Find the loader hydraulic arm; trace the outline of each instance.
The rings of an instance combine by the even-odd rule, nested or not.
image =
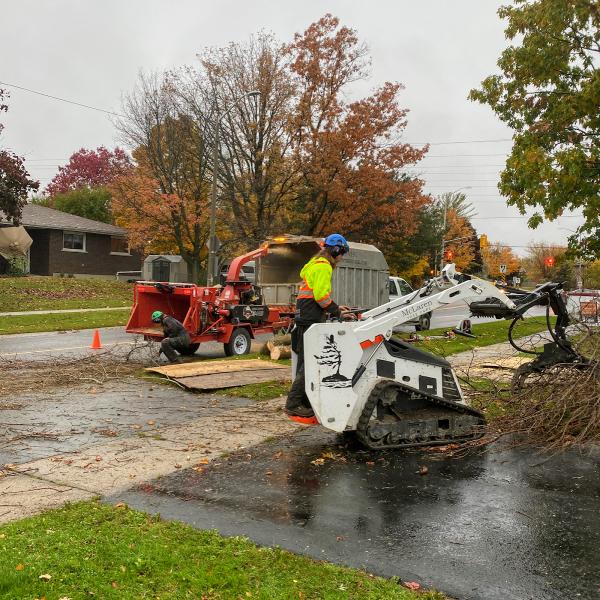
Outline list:
[[[390,338],[394,327],[415,319],[428,312],[462,301],[470,305],[474,302],[481,301],[492,302],[496,307],[500,307],[508,313],[514,313],[516,305],[507,295],[503,293],[490,282],[455,272],[454,265],[450,264],[444,268],[442,275],[429,281],[426,285],[410,294],[401,297],[364,313],[355,330],[357,337],[362,338],[360,345],[364,348]]]

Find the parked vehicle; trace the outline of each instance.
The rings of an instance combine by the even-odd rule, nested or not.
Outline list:
[[[321,238],[305,236],[277,236],[268,242],[269,252],[257,259],[256,281],[262,292],[266,305],[294,305],[301,283],[299,273],[304,264],[321,249]],[[388,287],[389,269],[383,253],[373,245],[349,242],[350,251],[334,270],[332,279],[333,299],[337,304],[368,309],[378,306],[388,301]]]
[[[414,293],[412,286],[405,280],[403,278],[391,276],[389,279],[389,301],[394,300],[400,297]],[[430,329],[431,323],[431,317],[432,313],[429,312],[422,315],[416,319],[403,324],[414,325],[417,331],[425,331]]]
[[[240,272],[240,278],[245,279],[252,283],[256,283],[256,265],[255,261],[250,261],[243,265]],[[227,275],[231,264],[224,264],[220,270],[220,275],[221,283],[224,285],[227,279]]]

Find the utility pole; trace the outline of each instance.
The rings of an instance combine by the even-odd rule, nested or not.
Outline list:
[[[220,116],[219,116],[217,100],[215,94],[215,109],[216,113],[214,139],[212,157],[212,181],[209,238],[209,247],[207,273],[207,286],[214,286],[215,280],[217,261],[216,218],[217,192],[218,167],[219,151]]]

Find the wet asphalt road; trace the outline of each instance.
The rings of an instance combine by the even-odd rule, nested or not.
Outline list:
[[[141,336],[128,334],[123,327],[112,327],[99,329],[103,350],[90,350],[94,333],[94,329],[60,332],[47,332],[26,334],[0,335],[0,360],[27,360],[32,361],[47,360],[51,358],[76,357],[92,355],[108,351],[124,355],[130,352],[136,344],[146,345]],[[225,356],[222,343],[210,342],[202,344],[196,355],[200,357],[212,358]],[[139,350],[135,357],[143,359],[151,359],[151,353],[146,349]],[[256,341],[261,344],[268,340],[270,336],[258,335]],[[156,344],[155,352],[159,351]]]
[[[0,361],[4,359],[45,360],[49,358],[85,356],[102,351],[94,351],[90,349],[92,341],[94,330],[87,330],[8,335],[0,335]],[[123,327],[100,328],[101,338],[104,349],[124,354],[130,351],[133,346],[141,341],[139,337],[126,333]],[[468,317],[468,308],[463,304],[445,307],[433,313],[431,324],[431,328],[454,327],[463,319]],[[196,355],[207,357],[215,357],[224,356],[222,343],[203,343]],[[268,340],[270,336],[266,335],[257,336],[257,342],[262,343]],[[399,331],[414,331],[414,326],[399,326]],[[490,322],[490,319],[473,318],[471,323]],[[542,309],[529,311],[528,315],[545,314]]]
[[[139,509],[160,513],[165,518],[182,520],[200,528],[216,528],[226,535],[246,535],[261,545],[277,545],[302,554],[408,580],[414,580],[462,600],[552,600],[600,598],[600,451],[590,455],[571,453],[547,458],[527,449],[500,452],[482,451],[459,459],[424,451],[367,452],[317,428],[310,428],[292,436],[230,456],[201,473],[188,469],[108,500],[122,500]],[[426,475],[417,474],[421,466],[429,468]]]

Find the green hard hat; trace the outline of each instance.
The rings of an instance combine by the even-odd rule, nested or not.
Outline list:
[[[152,321],[154,322],[158,322],[160,321],[163,314],[161,311],[154,311],[151,316]]]

